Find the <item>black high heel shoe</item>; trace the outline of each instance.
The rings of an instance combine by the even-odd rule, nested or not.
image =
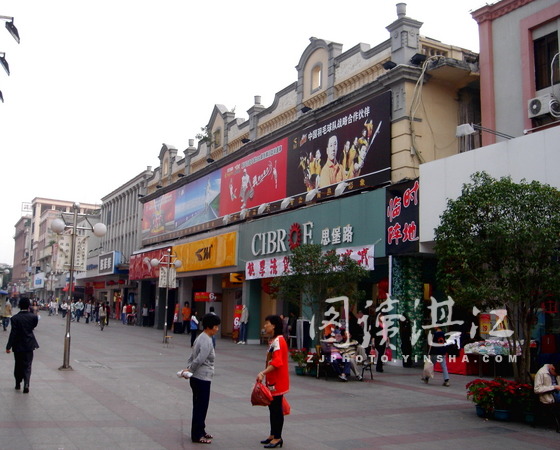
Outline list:
[[[274,439],[272,438],[268,438],[264,440],[261,440],[260,443],[262,444],[268,444]]]
[[[281,438],[277,443],[273,444],[271,442],[266,445],[264,445],[264,448],[274,448],[278,447],[282,448],[283,444],[283,439]]]

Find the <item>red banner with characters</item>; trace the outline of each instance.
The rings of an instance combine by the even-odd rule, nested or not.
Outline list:
[[[222,169],[222,176],[220,198],[220,215],[222,216],[285,198],[286,194],[287,141],[285,138],[247,156]]]

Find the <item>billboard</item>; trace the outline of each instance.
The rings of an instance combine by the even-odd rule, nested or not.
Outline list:
[[[164,239],[173,239],[214,228],[228,222],[231,215],[235,221],[254,215],[260,205],[268,204],[271,212],[280,210],[280,201],[291,196],[294,200],[293,205],[303,205],[306,192],[317,190],[317,199],[334,196],[337,183],[345,182],[344,191],[376,188],[390,183],[391,165],[391,92],[387,92],[348,107],[313,125],[280,139],[213,172],[145,203],[143,212],[142,231],[142,245],[156,244]],[[247,215],[242,215],[241,211],[247,211]]]

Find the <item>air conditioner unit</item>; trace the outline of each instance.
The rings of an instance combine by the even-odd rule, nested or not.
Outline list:
[[[528,117],[533,118],[548,114],[552,111],[556,112],[560,112],[560,104],[556,98],[550,94],[547,94],[528,100]]]

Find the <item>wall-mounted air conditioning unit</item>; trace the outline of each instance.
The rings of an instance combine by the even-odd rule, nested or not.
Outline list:
[[[560,103],[555,97],[550,94],[547,94],[528,100],[528,117],[533,118],[548,114],[552,111],[556,114],[560,113]]]

